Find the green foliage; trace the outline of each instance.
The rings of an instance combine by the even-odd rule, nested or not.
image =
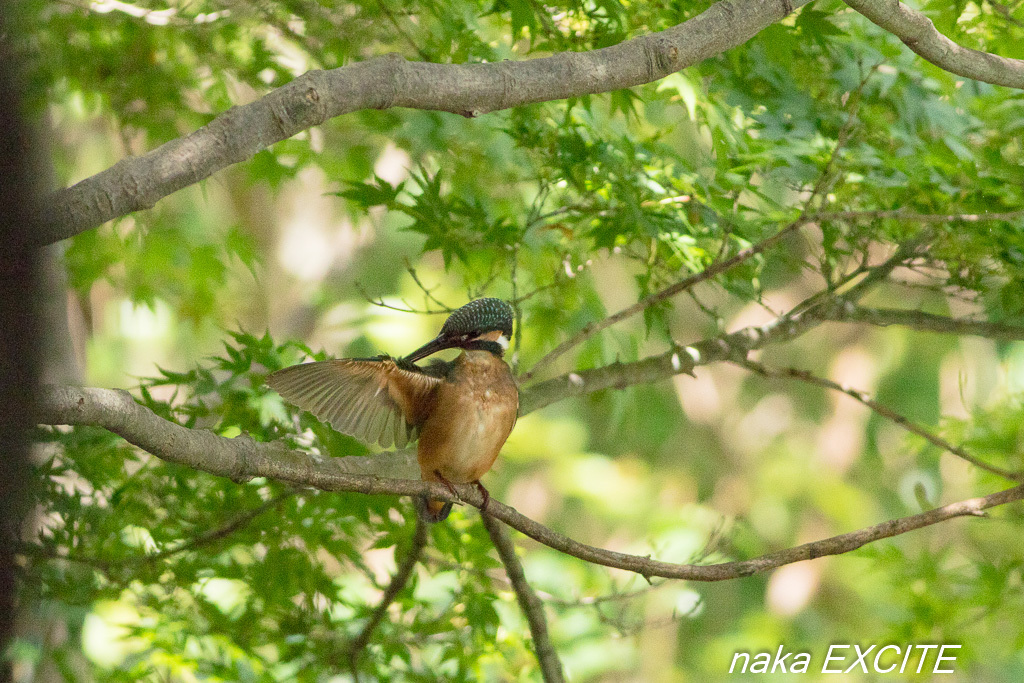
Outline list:
[[[303,680],[312,680],[347,660],[346,647],[370,615],[390,553],[400,558],[410,544],[416,517],[411,505],[388,498],[289,490],[282,484],[257,479],[242,485],[158,461],[100,429],[78,428],[71,430],[41,429],[37,439],[48,455],[37,468],[38,499],[48,501],[42,516],[48,520],[28,553],[36,568],[24,585],[25,600],[48,600],[70,607],[88,607],[99,601],[113,601],[138,615],[138,620],[119,641],[127,656],[112,672],[119,677],[150,677],[162,671],[228,678],[289,679],[301,667]],[[479,669],[471,651],[516,661],[526,658],[525,642],[494,643],[499,617],[494,602],[502,602],[486,572],[499,565],[480,522],[455,515],[452,523],[432,529],[437,555],[456,567],[414,578],[399,597],[402,622],[385,623],[359,666],[383,678],[386,671],[404,671],[416,681],[435,676],[409,645],[409,637],[429,638],[428,652],[448,663],[439,667],[454,680],[474,680]],[[327,451],[344,440],[347,454],[363,449],[308,417],[286,415],[279,398],[262,385],[267,372],[295,359],[295,345],[275,346],[269,338],[235,332],[223,355],[185,374],[165,370],[139,387],[143,404],[164,417],[231,436],[244,431],[257,440],[281,439],[308,444],[311,439]],[[153,398],[169,389],[176,390],[169,401]]]
[[[138,401],[168,420],[235,439],[280,440],[315,457],[366,455],[369,448],[285,404],[262,384],[269,372],[302,360],[411,350],[440,327],[440,317],[404,315],[372,304],[435,311],[484,294],[514,301],[519,319],[512,362],[522,371],[587,325],[776,233],[803,213],[896,211],[956,216],[1024,208],[1024,95],[944,73],[835,0],[816,2],[736,48],[650,85],[468,118],[413,110],[360,111],[302,133],[145,211],[73,238],[63,252],[88,385],[135,386]],[[112,680],[330,680],[349,671],[348,652],[412,541],[414,512],[406,499],[292,490],[273,480],[234,483],[160,461],[100,429],[38,428],[37,523],[24,541],[23,603],[31,613],[68,624],[63,642],[27,633],[12,650],[17,660]],[[917,512],[923,506],[989,493],[1007,485],[819,389],[701,367],[698,376],[592,394],[522,418],[487,484],[495,495],[580,541],[672,561],[719,561],[747,557]],[[411,60],[449,63],[518,60],[603,47],[684,22],[712,3],[357,0],[234,2],[43,3],[26,1],[16,46],[30,82],[31,109],[52,123],[52,157],[60,184],[71,183],[188,132],[313,68],[337,68],[396,50]],[[784,572],[711,586],[646,583],[522,542],[527,576],[546,601],[553,639],[573,680],[718,680],[735,650],[819,649],[831,642],[964,642],[960,671],[973,680],[1021,680],[1022,517],[1019,507],[994,510],[990,520],[957,520],[806,567],[807,601],[790,611],[777,599]],[[550,373],[628,362],[767,319],[817,291],[847,288],[863,263],[876,263],[910,236],[927,236],[928,257],[869,294],[868,303],[1024,325],[1024,232],[1022,220],[919,223],[888,214],[861,219],[823,218],[780,245],[577,346]],[[763,351],[763,362],[837,376],[998,467],[1022,470],[1024,359],[1018,344],[835,325]],[[448,523],[432,526],[424,557],[356,664],[364,680],[539,680],[528,629],[476,513],[458,508]],[[1024,58],[1024,13],[1014,4],[926,2],[921,5],[942,32],[966,47]]]

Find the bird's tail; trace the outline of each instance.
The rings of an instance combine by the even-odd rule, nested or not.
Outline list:
[[[417,496],[415,499],[417,512],[419,516],[423,521],[433,523],[444,521],[449,515],[454,503],[431,499],[425,496]]]

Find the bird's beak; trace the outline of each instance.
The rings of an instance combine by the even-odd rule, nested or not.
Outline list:
[[[453,348],[459,344],[455,339],[439,336],[432,340],[407,356],[406,355],[405,360],[414,362],[440,351],[449,348]]]

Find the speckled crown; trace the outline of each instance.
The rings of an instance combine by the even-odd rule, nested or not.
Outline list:
[[[512,307],[502,300],[495,298],[482,298],[470,302],[452,313],[444,324],[440,334],[444,336],[456,336],[473,333],[478,334],[490,331],[499,330],[508,338],[512,338],[514,317]]]

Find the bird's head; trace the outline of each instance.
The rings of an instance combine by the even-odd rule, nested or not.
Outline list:
[[[416,361],[446,348],[460,348],[474,350],[487,350],[500,357],[508,347],[513,331],[513,310],[506,302],[495,298],[483,298],[472,301],[453,312],[446,321],[437,337],[407,356],[405,360]]]

